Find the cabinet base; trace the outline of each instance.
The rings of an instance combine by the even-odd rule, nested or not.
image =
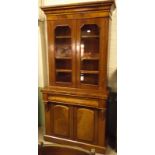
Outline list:
[[[104,154],[106,150],[106,147],[99,146],[97,145],[89,144],[81,142],[76,141],[63,138],[53,136],[45,135],[44,136],[44,140],[47,141],[60,144],[70,145],[80,147],[84,149],[91,150],[91,149],[95,149],[95,152],[98,153]]]

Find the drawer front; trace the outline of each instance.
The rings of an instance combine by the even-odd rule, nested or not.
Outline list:
[[[73,96],[61,95],[57,95],[53,94],[55,95],[49,95],[48,97],[48,101],[51,102],[55,102],[65,104],[76,105],[85,106],[99,108],[104,108],[105,106],[103,102],[98,99],[86,98],[77,97]]]

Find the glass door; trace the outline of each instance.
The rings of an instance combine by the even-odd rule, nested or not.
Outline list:
[[[80,87],[95,87],[97,88],[99,84],[99,77],[100,71],[99,73],[100,57],[100,33],[99,22],[96,20],[91,19],[87,20],[79,20],[78,25],[78,27],[80,32],[78,36],[78,67],[79,73],[78,78],[79,76],[78,82]]]
[[[73,21],[56,21],[54,22],[53,23],[53,46],[53,52],[51,52],[51,58],[53,61],[54,62],[50,65],[54,68],[52,68],[52,73],[50,74],[53,74],[54,85],[65,86],[74,86],[75,81],[74,76],[75,78],[75,68],[74,64],[75,58],[75,42],[74,38],[75,38],[74,26],[75,22]]]

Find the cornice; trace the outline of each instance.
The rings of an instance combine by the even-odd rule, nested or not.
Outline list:
[[[46,15],[51,14],[55,15],[58,14],[56,15],[76,13],[83,12],[98,11],[102,11],[111,12],[115,7],[115,1],[113,0],[107,0],[107,1],[91,2],[77,3],[61,5],[50,6],[42,7],[41,8],[45,13]]]

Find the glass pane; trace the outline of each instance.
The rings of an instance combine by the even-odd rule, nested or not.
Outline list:
[[[67,26],[60,26],[56,27],[55,33],[57,38],[58,35],[59,36],[71,36],[71,31],[69,27]]]
[[[99,29],[97,25],[93,24],[94,25],[84,25],[81,30],[81,57],[85,57],[89,58],[93,57],[97,58],[99,55]]]
[[[57,59],[56,60],[56,69],[71,69],[71,60]]]
[[[98,85],[98,74],[81,74],[80,79],[81,83],[87,84]]]
[[[98,60],[82,60],[81,63],[81,70],[93,70],[91,71],[95,70],[98,70]]]
[[[81,43],[80,47],[81,63],[80,62],[81,68],[81,77],[80,79],[81,83],[88,84],[98,85],[99,74],[98,70],[99,72],[99,27],[95,24],[86,24],[88,25],[84,25],[81,29]]]
[[[71,30],[69,26],[57,26],[55,30],[55,58],[56,76],[56,81],[59,82],[71,82],[72,80],[72,71],[71,73],[72,65],[72,61],[71,56],[72,58],[72,53],[71,42],[72,44],[71,35]]]
[[[56,50],[55,48],[56,52],[56,57],[70,57],[71,55],[71,31],[69,27],[67,26],[58,26],[55,30],[55,42]]]
[[[57,72],[56,75],[57,82],[71,82],[71,73],[59,72]]]

